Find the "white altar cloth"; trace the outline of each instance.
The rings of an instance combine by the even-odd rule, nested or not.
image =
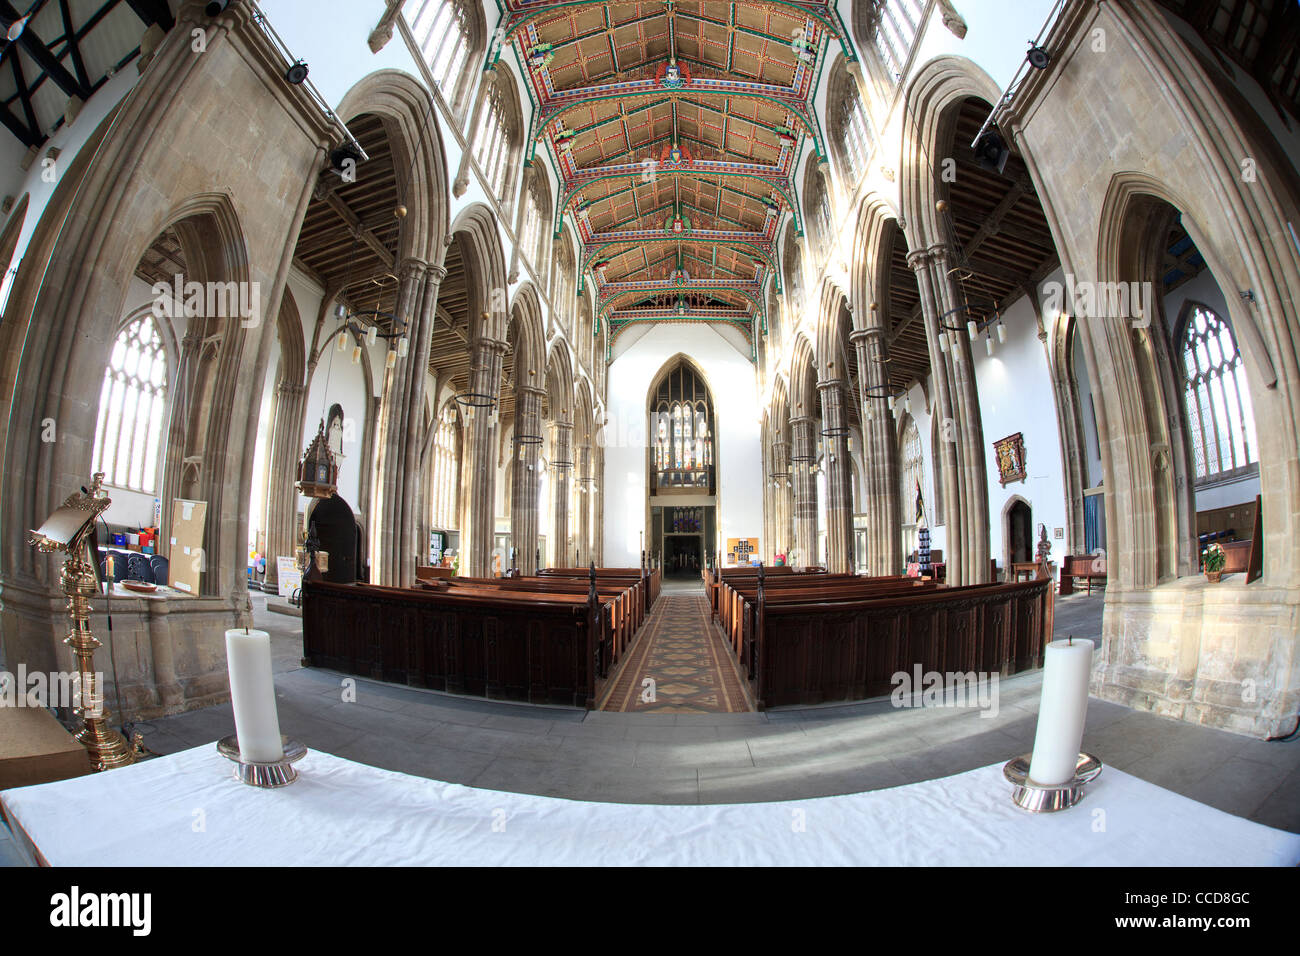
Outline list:
[[[1300,837],[1232,816],[1108,767],[1070,812],[1034,815],[1015,808],[999,765],[889,790],[786,802],[722,805],[634,805],[586,802],[484,790],[382,770],[316,751],[298,762],[299,780],[284,789],[260,790],[235,781],[231,764],[210,745],[104,773],[0,793],[0,808],[30,855],[51,865],[111,866],[570,865],[1296,865],[1300,860]]]

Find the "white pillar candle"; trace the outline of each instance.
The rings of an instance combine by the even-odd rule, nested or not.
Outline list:
[[[269,633],[260,630],[232,629],[225,633],[232,705],[240,754],[245,761],[276,761],[284,758],[273,684]]]
[[[1053,641],[1047,645],[1038,723],[1029,774],[1030,782],[1046,786],[1061,785],[1072,779],[1077,765],[1088,704],[1088,691],[1094,645],[1090,639]]]

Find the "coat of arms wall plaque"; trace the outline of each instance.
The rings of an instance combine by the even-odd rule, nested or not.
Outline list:
[[[1000,478],[1000,482],[1003,487],[1015,481],[1024,481],[1027,477],[1024,441],[1022,432],[994,442]]]

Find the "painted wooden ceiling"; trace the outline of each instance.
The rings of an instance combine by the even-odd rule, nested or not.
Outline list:
[[[635,322],[685,320],[727,321],[749,333],[766,325],[763,290],[772,274],[779,275],[777,229],[788,213],[803,232],[793,172],[809,150],[825,156],[822,127],[812,103],[818,77],[836,46],[855,57],[833,4],[817,2],[706,2],[540,3],[520,0],[508,3],[503,35],[525,65],[533,108],[525,162],[549,162],[561,181],[553,226],[557,237],[567,220],[580,238],[580,287],[585,291],[593,275],[598,316],[616,333]]]

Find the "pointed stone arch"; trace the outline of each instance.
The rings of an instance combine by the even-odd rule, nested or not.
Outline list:
[[[436,111],[429,91],[413,76],[399,70],[383,69],[364,77],[346,93],[335,112],[346,120],[361,114],[374,114],[383,118],[392,149],[400,202],[408,207],[408,215],[403,219],[397,255],[398,262],[413,259],[431,265],[441,265],[446,250],[442,238],[448,234],[449,204],[449,184],[445,150],[439,124],[431,121]]]

